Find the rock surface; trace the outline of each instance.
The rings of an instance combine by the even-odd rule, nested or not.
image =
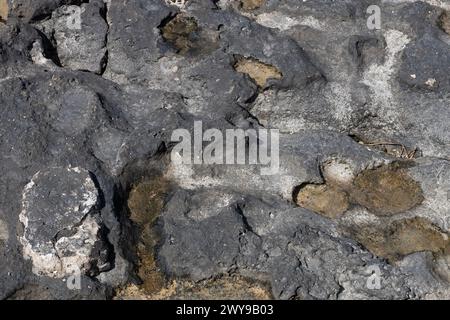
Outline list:
[[[136,0],[132,1],[0,0],[0,299],[450,299],[450,21],[450,6],[447,1],[383,0],[308,1],[288,0]],[[278,129],[279,145],[271,141],[270,150],[278,149],[279,161],[273,174],[262,174],[265,164],[182,163],[172,156],[174,131],[181,128],[194,137],[198,120],[205,131]],[[377,4],[381,10],[381,29],[369,29],[367,7]]]

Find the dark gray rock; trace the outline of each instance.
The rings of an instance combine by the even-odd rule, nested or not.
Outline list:
[[[399,74],[401,81],[414,88],[434,91],[449,92],[450,88],[450,79],[449,75],[450,69],[450,59],[448,52],[450,49],[450,45],[438,39],[431,34],[427,33],[415,42],[408,45],[403,52],[403,62]]]
[[[106,21],[106,7],[102,0],[90,3],[84,3],[80,6],[71,5],[58,7],[52,14],[51,19],[43,22],[38,26],[52,41],[56,49],[58,55],[58,59],[62,66],[74,70],[81,70],[101,74],[104,70],[108,58],[106,45],[107,39],[108,25]]]
[[[104,269],[108,264],[107,244],[102,244],[101,231],[102,225],[96,214],[97,207],[99,202],[99,191],[88,171],[78,167],[70,168],[53,168],[36,173],[30,183],[25,186],[22,196],[22,210],[19,219],[23,226],[23,235],[20,240],[24,248],[24,256],[32,261],[33,272],[39,275],[46,275],[52,277],[61,277],[71,274],[71,270],[75,268],[86,273],[95,272],[94,269]]]
[[[253,10],[241,6],[241,1],[188,0],[184,3],[160,0],[137,0],[133,1],[9,0],[9,21],[0,24],[0,299],[111,299],[114,289],[138,283],[140,232],[152,232],[130,221],[127,200],[130,188],[158,176],[171,186],[161,197],[163,210],[153,229],[159,236],[156,247],[147,249],[157,258],[151,269],[161,269],[168,280],[212,281],[226,273],[268,283],[275,299],[437,299],[448,298],[448,250],[411,252],[394,263],[376,256],[356,240],[353,230],[388,225],[404,219],[424,219],[445,238],[449,229],[449,160],[450,142],[449,51],[450,39],[445,13],[450,7],[445,1],[267,0]],[[295,205],[296,192],[306,184],[334,183],[350,189],[355,177],[365,171],[387,165],[397,167],[418,184],[424,200],[400,214],[382,218],[352,200],[345,214],[332,220]],[[280,171],[273,175],[261,175],[262,165],[190,165],[171,162],[172,132],[183,127],[192,133],[194,121],[202,121],[203,129],[280,129]],[[367,29],[367,6],[380,5],[382,22],[381,30]],[[263,65],[273,72],[265,84],[258,83],[251,73]],[[74,290],[68,286],[72,275],[71,265],[80,269],[81,288]],[[375,269],[380,275],[381,287],[371,287]],[[248,59],[253,70],[242,71],[237,64]],[[75,28],[79,11],[81,29]]]

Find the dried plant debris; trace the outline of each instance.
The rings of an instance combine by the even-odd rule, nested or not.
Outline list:
[[[278,80],[282,78],[281,72],[275,67],[269,64],[264,63],[256,59],[252,58],[239,57],[235,63],[234,67],[237,72],[244,73],[254,80],[259,87],[262,88],[266,87],[267,83],[269,79],[276,79]]]
[[[380,142],[370,142],[363,140],[355,135],[351,135],[351,138],[360,144],[366,146],[371,149],[379,150],[397,158],[404,159],[414,159],[420,156],[420,151],[417,147],[413,148],[410,148],[401,143],[384,141]]]

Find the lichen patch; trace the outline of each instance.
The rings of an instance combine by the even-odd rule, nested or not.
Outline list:
[[[440,25],[443,31],[450,35],[450,14],[449,12],[445,12],[441,15],[440,20]]]
[[[163,206],[163,198],[168,186],[168,181],[159,178],[154,180],[140,183],[131,189],[128,200],[128,206],[130,213],[130,219],[137,224],[144,225],[152,224],[160,214]]]
[[[311,184],[305,186],[299,190],[296,199],[296,203],[300,206],[331,218],[338,218],[348,210],[349,206],[349,200],[347,194],[334,186],[326,185],[315,185]]]
[[[264,4],[265,0],[241,0],[240,2],[243,10],[248,11],[255,10],[259,8]]]
[[[196,20],[192,17],[187,16],[182,14],[178,14],[162,26],[161,27],[161,32],[163,39],[173,46],[176,49],[177,53],[182,55],[187,53],[191,49],[194,47],[194,41],[192,36],[199,28]]]
[[[255,81],[260,88],[264,88],[266,86],[269,79],[276,79],[278,80],[282,78],[282,73],[275,67],[269,64],[264,63],[256,59],[252,58],[246,58],[242,57],[237,59],[237,61],[234,66],[235,70],[238,72],[246,74]]]
[[[9,7],[8,0],[0,0],[0,22],[6,22],[8,17]]]
[[[449,245],[449,239],[447,234],[442,231],[428,220],[420,217],[415,217],[407,219],[397,220],[387,224],[354,227],[351,232],[355,239],[375,255],[385,258],[391,261],[396,261],[407,255],[417,252],[428,251],[436,253],[440,252]]]
[[[424,199],[420,185],[408,175],[404,169],[398,169],[391,166],[383,166],[376,169],[365,170],[356,177],[353,183],[351,194],[352,199],[357,203],[365,207],[377,215],[391,215],[407,211],[422,203]]]
[[[128,207],[130,214],[130,218],[139,229],[139,242],[137,246],[138,264],[138,268],[137,272],[142,281],[141,289],[147,294],[153,294],[159,291],[165,286],[166,282],[165,278],[158,266],[155,257],[155,247],[160,239],[153,227],[163,208],[165,196],[169,187],[168,181],[160,177],[154,179],[140,183],[133,187],[129,194],[128,203]]]
[[[207,280],[196,283],[189,281],[182,281],[174,280],[159,291],[153,294],[147,294],[136,285],[131,285],[122,289],[117,292],[115,299],[125,300],[129,299],[156,300],[184,299],[195,300],[208,300],[221,299],[225,300],[229,298],[247,300],[269,300],[273,298],[268,287],[263,284],[237,275],[225,276],[214,279]]]

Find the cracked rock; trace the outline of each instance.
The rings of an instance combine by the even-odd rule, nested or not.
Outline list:
[[[71,167],[65,168],[59,167],[40,171],[34,175],[31,181],[25,186],[22,196],[22,210],[19,218],[24,227],[23,234],[20,238],[23,248],[24,257],[32,261],[34,273],[59,278],[69,275],[76,270],[87,273],[103,267],[107,255],[103,252],[106,248],[102,243],[101,232],[102,224],[97,212],[100,199],[99,192],[89,172],[79,167]]]

